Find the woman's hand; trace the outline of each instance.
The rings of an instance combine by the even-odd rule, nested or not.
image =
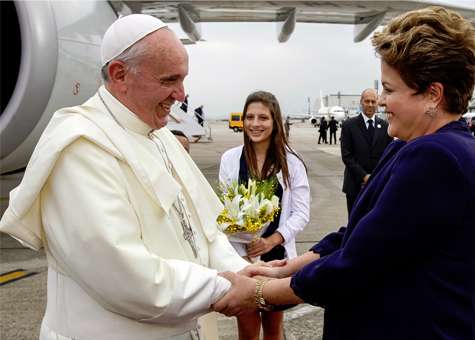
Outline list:
[[[249,277],[256,277],[279,278],[283,278],[291,275],[292,273],[291,268],[287,264],[287,260],[286,259],[282,260],[276,260],[268,262],[259,262],[249,265],[237,273],[240,275],[243,275]]]
[[[279,232],[276,232],[270,236],[266,238],[259,238],[250,242],[247,247],[248,256],[252,258],[260,256],[267,253],[271,250],[276,246],[281,244],[285,241],[282,236]]]
[[[275,260],[268,262],[259,261],[255,263],[249,265],[245,267],[245,268],[238,272],[239,275],[248,276],[246,277],[263,276],[277,278],[284,277],[279,270],[279,267],[284,267],[287,263],[287,259],[281,260]],[[272,268],[275,267],[275,269]]]
[[[273,278],[284,278],[288,277],[292,275],[303,267],[307,264],[317,260],[320,258],[320,255],[312,252],[313,251],[309,251],[295,258],[288,260],[276,260],[265,263],[259,262],[248,266],[239,272],[239,274],[251,277],[260,276],[268,277]]]

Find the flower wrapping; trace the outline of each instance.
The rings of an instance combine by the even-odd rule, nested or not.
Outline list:
[[[251,179],[248,180],[247,186],[234,181],[228,186],[221,182],[220,189],[221,193],[220,198],[223,203],[224,208],[217,218],[217,223],[220,230],[227,234],[229,239],[233,244],[238,252],[242,256],[246,256],[247,254],[245,245],[254,239],[260,237],[268,225],[273,221],[279,210],[279,198],[274,195],[277,185],[277,180],[274,176],[272,179],[258,181]]]

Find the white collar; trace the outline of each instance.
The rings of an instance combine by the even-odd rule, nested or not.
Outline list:
[[[368,128],[368,120],[370,120],[370,118],[373,122],[373,126],[376,127],[376,114],[373,115],[372,118],[367,117],[364,113],[365,112],[361,112],[361,114],[364,120],[366,128],[367,126]]]
[[[99,93],[107,106],[111,111],[111,113],[121,126],[122,126],[126,129],[146,136],[153,129],[140,119],[136,114],[131,111],[108,91],[103,85],[99,89]]]

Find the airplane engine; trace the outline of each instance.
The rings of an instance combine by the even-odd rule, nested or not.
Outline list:
[[[310,125],[311,123],[314,127],[315,126],[319,123],[318,122],[317,118],[313,117],[309,119]]]
[[[2,180],[12,174],[22,172],[26,165],[34,147],[52,115],[58,108],[75,105],[84,101],[94,93],[100,84],[100,44],[101,38],[107,28],[116,18],[116,14],[108,2],[96,1],[59,2],[55,1],[0,1],[2,16],[11,18],[8,25],[2,20],[1,39],[2,56],[1,61],[1,82],[0,147],[0,175]],[[4,197],[4,184],[1,197]]]

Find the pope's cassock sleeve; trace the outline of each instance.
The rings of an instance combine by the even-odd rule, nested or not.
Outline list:
[[[180,323],[198,316],[208,311],[211,304],[224,294],[230,285],[228,281],[217,275],[217,271],[186,261],[161,258],[148,250],[142,240],[139,222],[129,201],[127,190],[127,183],[117,159],[86,139],[79,139],[64,150],[41,193],[42,216],[49,255],[58,263],[59,267],[93,298],[106,309],[135,320],[153,323]]]

